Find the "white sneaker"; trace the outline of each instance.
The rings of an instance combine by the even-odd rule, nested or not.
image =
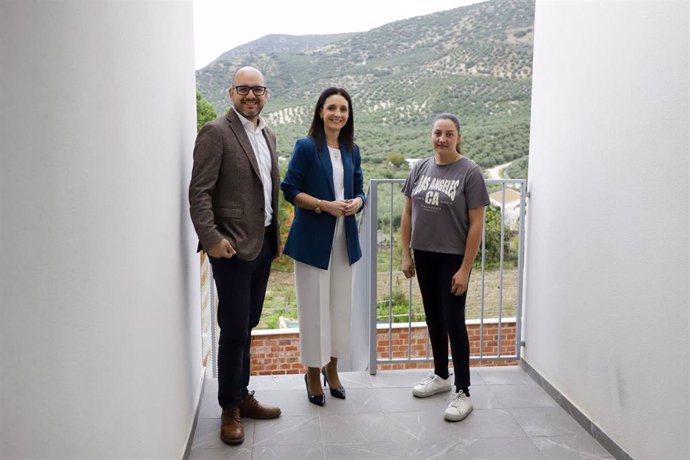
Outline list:
[[[473,409],[473,404],[470,397],[466,396],[462,390],[452,394],[448,405],[444,413],[444,419],[453,422],[460,421],[467,417]]]
[[[415,385],[412,391],[413,395],[420,398],[428,397],[440,393],[450,391],[452,387],[450,380],[451,376],[446,379],[444,379],[439,376],[434,374],[430,374],[425,381],[419,384]]]

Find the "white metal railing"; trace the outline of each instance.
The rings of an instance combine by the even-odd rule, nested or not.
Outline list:
[[[405,322],[397,321],[401,316],[393,312],[393,279],[401,276],[395,246],[404,197],[400,191],[405,180],[399,179],[370,179],[366,207],[359,216],[360,240],[363,256],[356,266],[354,283],[351,348],[350,360],[341,360],[341,370],[367,370],[375,375],[378,364],[432,361],[428,339],[426,340],[424,357],[412,357],[412,331],[418,324],[414,321],[414,305],[420,306],[420,301],[415,302],[417,286],[415,279],[407,281],[407,313],[401,314],[409,319]],[[487,226],[485,222],[478,262],[480,270],[478,281],[475,272],[470,287],[479,291],[478,311],[475,319],[468,317],[468,324],[479,324],[479,353],[470,357],[474,361],[490,361],[520,359],[521,329],[526,200],[526,180],[500,180],[486,180],[495,206],[500,212],[499,229],[491,228],[492,237],[487,238]],[[217,295],[210,265],[202,253],[201,263],[202,342],[203,360],[212,377],[217,377],[217,352],[219,329],[217,323]],[[506,260],[506,248],[509,244],[515,246],[509,259],[516,258],[515,281],[512,305],[508,305],[508,315],[505,315],[504,288]],[[394,358],[392,352],[393,330],[407,327],[407,356]],[[505,321],[515,322],[515,334],[514,353],[503,353],[502,326]],[[486,312],[487,273],[491,273],[498,279],[493,283],[498,291],[496,312]],[[498,324],[497,352],[485,355],[485,326]],[[377,331],[380,328],[388,331],[388,359],[378,356]],[[388,305],[386,322],[377,315],[379,305],[384,303]],[[379,278],[387,279],[388,290],[380,296]],[[489,261],[486,254],[492,254],[497,261]],[[492,262],[493,270],[486,270]],[[518,200],[510,199],[515,193]]]
[[[479,333],[479,353],[471,356],[471,361],[492,361],[516,359],[520,358],[524,245],[524,228],[527,192],[525,180],[502,179],[485,181],[491,193],[493,213],[500,212],[498,223],[486,216],[481,245],[475,270],[480,269],[478,284],[476,278],[469,286],[478,290],[479,304],[475,322],[468,313],[468,322],[478,323]],[[360,237],[364,253],[362,269],[367,289],[354,289],[359,295],[355,301],[368,305],[369,325],[369,372],[375,375],[378,364],[432,361],[429,344],[427,338],[424,356],[412,356],[412,332],[414,325],[414,306],[421,308],[420,298],[412,293],[418,289],[415,279],[407,281],[407,313],[394,314],[394,279],[400,280],[399,254],[400,248],[395,245],[404,199],[401,189],[404,179],[376,179],[370,181],[366,207],[360,225]],[[393,356],[393,330],[407,324],[407,356]],[[515,323],[514,353],[506,353],[502,337],[503,325],[507,320]],[[496,353],[485,353],[485,326],[488,322],[497,325]],[[489,273],[495,279],[494,283],[498,292],[497,301],[490,313],[486,310],[487,277]],[[515,264],[510,276],[515,277],[515,285],[511,287],[512,305],[504,305],[506,267]],[[388,330],[388,358],[381,357],[378,351],[377,329]],[[382,276],[387,280],[387,292],[381,292]],[[379,306],[387,311],[387,318],[379,315]],[[407,321],[399,322],[400,317],[407,317]],[[491,233],[487,239],[487,230]]]

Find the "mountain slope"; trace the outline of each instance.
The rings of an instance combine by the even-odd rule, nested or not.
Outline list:
[[[271,35],[229,51],[197,73],[198,88],[220,114],[228,109],[226,90],[236,69],[243,65],[257,66],[265,75],[272,94],[263,114],[279,136],[279,154],[289,157],[295,138],[305,136],[318,94],[328,86],[343,86],[353,97],[356,138],[367,164],[386,164],[385,159],[396,154],[411,158],[431,155],[429,143],[430,123],[436,113],[446,111],[457,113],[463,124],[463,147],[466,154],[485,167],[501,163],[528,155],[534,3],[529,0],[492,0],[487,2],[390,23],[367,32],[350,34],[298,37]]]

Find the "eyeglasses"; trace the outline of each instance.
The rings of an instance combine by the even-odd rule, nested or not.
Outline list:
[[[235,91],[239,94],[245,96],[243,95],[248,95],[250,90],[252,91],[255,96],[261,96],[265,94],[268,89],[264,86],[250,86],[242,85],[240,86],[234,86]]]

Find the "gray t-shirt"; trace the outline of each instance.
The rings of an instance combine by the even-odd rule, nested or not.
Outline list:
[[[412,200],[412,221],[411,248],[415,249],[450,254],[464,254],[469,226],[469,209],[484,207],[489,204],[489,197],[485,182],[479,166],[471,160],[464,157],[454,163],[443,165],[437,165],[432,157],[418,161],[413,167],[401,191]]]

